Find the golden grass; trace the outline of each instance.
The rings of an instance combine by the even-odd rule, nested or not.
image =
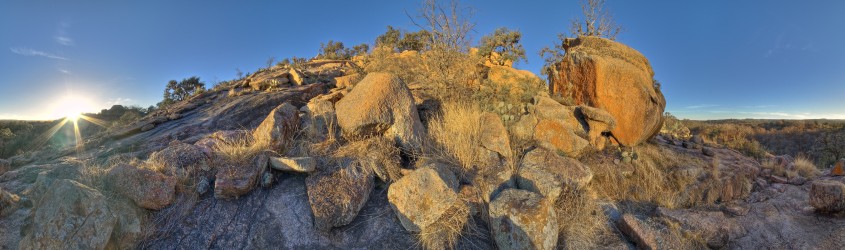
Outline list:
[[[806,178],[812,179],[820,175],[821,173],[815,165],[810,159],[802,155],[798,155],[800,156],[796,157],[793,163],[796,171],[800,175]]]
[[[478,152],[480,145],[481,125],[479,123],[482,112],[478,106],[472,103],[466,102],[450,102],[442,104],[442,113],[435,116],[430,119],[428,125],[428,130],[431,142],[426,148],[423,153],[428,155],[433,158],[442,160],[460,168],[455,170],[457,174],[464,175],[471,172],[480,157]]]
[[[270,140],[253,139],[250,134],[245,136],[242,136],[230,141],[218,143],[213,146],[213,150],[216,156],[220,157],[221,159],[233,164],[249,164],[254,157],[264,150],[268,149],[270,144]]]
[[[576,190],[567,188],[563,190],[555,205],[559,228],[559,235],[558,246],[567,249],[585,249],[594,248],[598,245],[602,235],[610,233],[606,216],[595,200],[589,189]]]
[[[588,157],[582,160],[593,170],[594,177],[589,186],[595,192],[599,199],[619,201],[623,200],[654,203],[667,208],[675,208],[684,204],[690,194],[684,194],[687,187],[696,182],[696,177],[679,174],[673,174],[673,171],[682,167],[695,167],[706,169],[706,163],[694,157],[681,154],[665,148],[650,144],[645,144],[637,148],[639,159],[632,162],[630,166],[618,165],[614,164],[611,159],[596,157]],[[626,167],[631,170],[629,174],[623,171]]]
[[[465,232],[467,226],[471,226],[471,223],[467,223],[470,217],[470,207],[462,200],[458,200],[458,202],[444,213],[438,220],[423,229],[418,235],[420,242],[424,249],[455,249],[455,244]]]
[[[402,177],[400,169],[401,163],[400,150],[395,145],[393,140],[380,136],[360,141],[354,141],[340,147],[334,152],[334,156],[339,158],[344,157],[349,157],[355,159],[378,175],[385,183],[390,183]]]

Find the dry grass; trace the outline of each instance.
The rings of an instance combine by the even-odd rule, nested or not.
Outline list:
[[[795,171],[801,176],[811,179],[816,177],[820,175],[820,172],[813,162],[805,156],[801,155],[795,158],[794,163],[793,161]]]
[[[672,173],[682,167],[695,167],[707,169],[706,163],[694,157],[681,154],[665,148],[649,144],[645,144],[638,148],[639,159],[634,161],[628,166],[623,163],[619,165],[613,164],[612,159],[604,158],[600,155],[592,156],[582,160],[593,170],[594,177],[589,186],[597,195],[599,199],[618,201],[628,200],[629,201],[653,203],[668,208],[675,208],[685,203],[688,195],[684,193],[688,186],[696,182],[696,177]],[[626,168],[631,170],[629,174],[622,170]]]
[[[425,148],[424,153],[432,158],[438,159],[449,163],[453,166],[458,166],[459,169],[455,169],[457,174],[464,176],[473,170],[474,166],[479,160],[479,155],[478,151],[480,143],[481,125],[479,123],[482,112],[479,107],[472,103],[466,102],[451,102],[442,104],[442,113],[434,116],[429,120],[428,127],[428,131],[432,143]]]
[[[400,170],[401,164],[400,149],[395,146],[394,140],[379,136],[364,140],[351,142],[338,148],[334,153],[334,157],[349,157],[355,159],[364,166],[371,169],[376,175],[386,183],[390,183],[402,177]]]
[[[479,56],[455,51],[433,50],[423,52],[409,51],[401,53],[395,53],[391,50],[375,49],[372,54],[368,56],[368,61],[364,67],[366,72],[386,72],[395,74],[412,88],[423,92],[438,99],[448,99],[465,97],[470,94],[469,90],[476,88],[480,78],[477,66],[484,60]]]
[[[425,249],[454,249],[456,243],[467,229],[468,226],[472,226],[472,223],[467,223],[470,218],[470,208],[463,200],[459,200],[456,204],[445,212],[438,220],[423,229],[418,235],[420,242]]]
[[[559,229],[559,236],[558,245],[566,249],[582,249],[595,248],[599,243],[601,236],[610,232],[605,214],[596,202],[590,190],[586,189],[582,190],[567,189],[562,192],[555,205],[555,210],[557,214]]]
[[[229,163],[236,164],[251,165],[251,162],[254,157],[264,150],[269,149],[270,142],[267,140],[254,139],[250,135],[239,137],[231,141],[215,144],[213,148],[215,155]]]

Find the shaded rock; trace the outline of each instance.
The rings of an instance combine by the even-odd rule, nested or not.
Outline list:
[[[611,132],[623,146],[635,146],[654,136],[660,130],[663,120],[663,112],[666,103],[662,93],[655,86],[653,78],[654,74],[647,59],[639,52],[620,43],[603,38],[590,36],[586,36],[573,39],[567,39],[564,44],[566,53],[562,61],[554,65],[556,74],[551,75],[549,87],[552,94],[562,94],[572,98],[579,105],[585,105],[605,110],[615,118],[617,125]]]
[[[110,182],[113,189],[118,193],[132,200],[137,206],[148,209],[157,210],[164,208],[174,202],[175,198],[175,192],[176,178],[171,176],[167,176],[149,169],[135,167],[128,164],[120,164],[110,169],[105,178]]]
[[[349,159],[345,159],[340,165],[330,169],[318,171],[307,178],[306,183],[308,198],[314,218],[314,226],[320,230],[327,231],[332,228],[346,225],[353,221],[367,200],[374,187],[374,178],[371,171],[353,162]]]
[[[28,196],[34,201],[40,200],[43,194],[49,191],[49,188],[58,180],[66,179],[67,180],[73,180],[77,181],[81,179],[82,175],[82,164],[78,162],[67,162],[58,164],[51,165],[52,169],[38,173],[37,177],[32,187],[28,192]]]
[[[457,181],[453,174],[447,171],[430,168],[420,168],[405,176],[392,184],[388,190],[388,200],[390,201],[391,207],[405,229],[411,232],[420,232],[437,220],[450,208],[456,203],[458,198],[457,189]]]
[[[582,116],[587,124],[588,140],[593,147],[599,150],[603,150],[606,144],[606,139],[603,135],[603,133],[609,132],[616,127],[616,122],[612,115],[602,109],[594,108],[581,105],[583,106],[578,106],[577,112]]]
[[[397,76],[386,73],[370,73],[359,82],[353,90],[335,105],[338,120],[338,124],[348,138],[361,138],[381,135],[395,140],[397,144],[405,150],[414,151],[418,150],[421,146],[424,130],[415,106],[414,99],[406,85]]]
[[[259,178],[266,169],[270,158],[264,154],[260,154],[253,158],[252,164],[239,165],[238,163],[227,163],[219,169],[216,175],[214,185],[214,193],[216,198],[223,199],[237,198],[248,193],[257,186]]]
[[[307,173],[315,171],[317,163],[316,159],[309,157],[269,157],[270,167],[277,170],[284,171],[294,172]]]
[[[651,228],[641,222],[637,218],[630,214],[624,214],[618,222],[617,225],[620,231],[636,244],[639,249],[658,249],[657,233]]]
[[[553,203],[538,194],[523,190],[509,189],[504,191],[490,204],[489,211],[491,232],[498,248],[503,249],[552,249],[556,246],[558,235],[558,227],[556,214],[554,210]]]
[[[472,182],[478,189],[481,197],[484,202],[489,203],[497,197],[501,191],[508,189],[515,188],[516,184],[513,177],[514,173],[513,169],[503,164],[498,164],[500,165],[491,166],[479,169],[478,173],[474,178]]]
[[[11,170],[11,162],[9,161],[10,160],[0,159],[0,175],[2,175],[6,172],[10,170]]]
[[[75,181],[62,179],[55,181],[41,200],[37,202],[32,210],[28,223],[22,231],[23,237],[20,242],[20,249],[104,249],[109,240],[115,225],[115,221],[103,195],[99,192]]]
[[[204,195],[210,189],[211,185],[211,183],[208,178],[202,177],[200,177],[200,179],[197,183],[197,185],[196,192],[201,195]]]
[[[290,82],[296,85],[302,85],[306,83],[304,74],[299,71],[299,70],[291,68],[288,72],[288,78]]]
[[[563,190],[567,189],[582,190],[592,179],[593,175],[592,171],[577,160],[571,158],[560,156],[543,148],[537,148],[527,153],[523,158],[516,179],[517,186],[522,189],[539,193],[554,203]]]
[[[845,184],[837,181],[829,180],[817,180],[812,183],[809,194],[809,204],[814,207],[816,211],[833,213],[845,210]]]
[[[285,102],[273,109],[260,125],[254,130],[253,135],[254,140],[261,142],[267,142],[272,149],[278,151],[282,151],[287,143],[289,143],[300,124],[298,111],[296,107],[287,102]]]
[[[702,148],[702,153],[707,156],[715,156],[715,153],[712,148],[704,147],[706,148]]]
[[[140,127],[140,132],[145,132],[151,130],[155,128],[155,124],[151,123],[147,124],[146,124]]]
[[[303,128],[308,129],[309,135],[313,138],[317,138],[324,140],[328,137],[330,132],[335,133],[335,128],[330,126],[336,126],[337,124],[336,112],[334,106],[335,103],[343,97],[342,93],[336,91],[336,94],[324,95],[312,98],[304,108],[306,114],[302,120]]]
[[[499,116],[495,114],[487,112],[483,112],[478,123],[482,124],[479,138],[482,147],[495,152],[504,157],[510,157],[511,153],[510,142],[508,134],[503,122]]]
[[[551,120],[545,119],[547,120],[540,120],[534,131],[534,140],[542,147],[563,155],[570,157],[578,157],[585,148],[589,146],[589,142],[578,136],[567,126],[559,121]]]

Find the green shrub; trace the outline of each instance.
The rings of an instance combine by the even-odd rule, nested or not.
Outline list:
[[[479,46],[479,55],[488,59],[492,62],[498,65],[505,65],[509,62],[526,61],[525,51],[521,44],[519,44],[521,37],[521,33],[518,31],[508,29],[504,27],[500,27],[492,33],[481,38]]]
[[[175,80],[170,80],[167,85],[164,93],[162,102],[158,103],[159,108],[168,106],[176,102],[182,101],[195,94],[200,93],[205,91],[205,83],[200,81],[200,77],[195,76],[188,78],[184,79],[178,82]]]

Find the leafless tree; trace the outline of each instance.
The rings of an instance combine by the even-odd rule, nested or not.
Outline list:
[[[584,17],[583,23],[578,17],[571,20],[570,32],[574,35],[581,36],[599,36],[614,40],[619,33],[623,30],[622,26],[616,24],[609,12],[604,8],[605,0],[580,0],[581,7]]]
[[[446,4],[441,3],[436,0],[423,0],[419,11],[419,15],[416,19],[406,12],[408,16],[414,24],[422,29],[428,30],[431,34],[431,44],[433,48],[450,50],[463,51],[468,50],[471,39],[469,32],[473,30],[475,26],[474,22],[470,21],[474,14],[474,9],[467,7],[461,7],[458,0],[451,0]]]

